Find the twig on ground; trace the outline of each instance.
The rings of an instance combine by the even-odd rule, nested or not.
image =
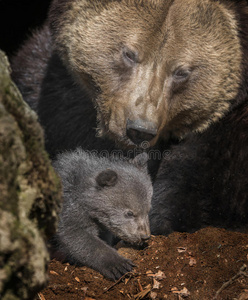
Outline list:
[[[140,282],[140,279],[137,279],[138,284],[140,292],[144,291],[143,290],[143,288]]]
[[[233,276],[230,280],[224,283],[221,287],[216,293],[213,299],[214,300],[216,300],[220,293],[229,286],[234,283],[235,280],[240,277],[243,276],[248,278],[248,275],[246,271],[247,271],[247,266],[245,263],[240,269],[237,274]]]
[[[121,277],[112,285],[103,292],[104,293],[105,293],[111,289],[115,286],[121,281],[122,281],[122,279],[126,277],[128,275],[134,276],[136,274],[132,272],[128,272],[126,273]]]

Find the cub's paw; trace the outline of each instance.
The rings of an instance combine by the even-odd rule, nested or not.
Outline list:
[[[116,280],[118,279],[126,273],[132,271],[132,270],[135,265],[132,261],[121,256],[118,253],[114,255],[111,253],[107,258],[106,256],[102,262],[102,266],[99,270],[104,276],[112,280]]]

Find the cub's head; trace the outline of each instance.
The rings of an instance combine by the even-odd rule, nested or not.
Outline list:
[[[59,155],[53,163],[54,167],[61,179],[63,188],[63,196],[64,200],[62,214],[67,218],[73,216],[80,222],[82,217],[82,226],[91,226],[90,221],[111,232],[115,235],[124,240],[131,243],[138,244],[143,242],[150,237],[150,229],[148,216],[150,209],[153,190],[152,183],[147,171],[148,154],[142,153],[131,160],[99,157],[93,154],[83,151],[79,148],[76,151],[66,152]],[[84,216],[88,219],[88,223],[85,225]]]
[[[146,167],[148,156],[145,154],[140,154],[131,162],[116,162],[112,167],[102,171],[97,174],[94,185],[88,192],[88,199],[91,199],[85,204],[92,207],[88,210],[91,217],[106,228],[115,235],[125,241],[135,244],[141,244],[145,241],[150,238],[150,232],[149,219],[148,215],[150,210],[152,194],[152,184],[150,178],[147,173],[147,167]]]
[[[223,117],[229,110],[238,94],[242,78],[242,50],[236,13],[230,1],[198,0],[162,0],[146,1],[130,0],[112,1],[86,0],[74,1],[58,0],[53,3],[50,13],[50,21],[56,50],[77,80],[89,89],[97,107],[99,135],[106,134],[127,146],[133,146],[148,140],[153,145],[161,138],[166,139],[172,136],[182,139],[187,133],[204,131],[209,125]],[[243,0],[236,5],[248,6]]]

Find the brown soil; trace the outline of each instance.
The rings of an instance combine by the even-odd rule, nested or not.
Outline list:
[[[152,237],[147,248],[140,250],[129,248],[120,248],[119,253],[133,260],[137,266],[132,273],[128,273],[115,283],[107,280],[97,272],[86,267],[77,267],[51,260],[49,268],[50,280],[48,287],[39,293],[37,299],[48,300],[101,299],[108,299],[112,300],[125,299],[187,299],[202,300],[216,299],[234,299],[243,300],[248,299],[248,272],[244,265],[248,263],[248,235],[244,233],[230,232],[222,229],[206,228],[192,234],[184,233],[173,233],[167,237],[161,236]]]

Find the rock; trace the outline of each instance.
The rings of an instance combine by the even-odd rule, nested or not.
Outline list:
[[[25,299],[31,299],[47,282],[47,265],[49,261],[49,257],[46,246],[46,240],[55,232],[61,197],[61,189],[60,182],[50,164],[48,156],[44,149],[43,132],[37,120],[37,116],[22,99],[20,93],[10,78],[10,69],[8,61],[4,53],[0,51],[0,299],[4,300]]]

